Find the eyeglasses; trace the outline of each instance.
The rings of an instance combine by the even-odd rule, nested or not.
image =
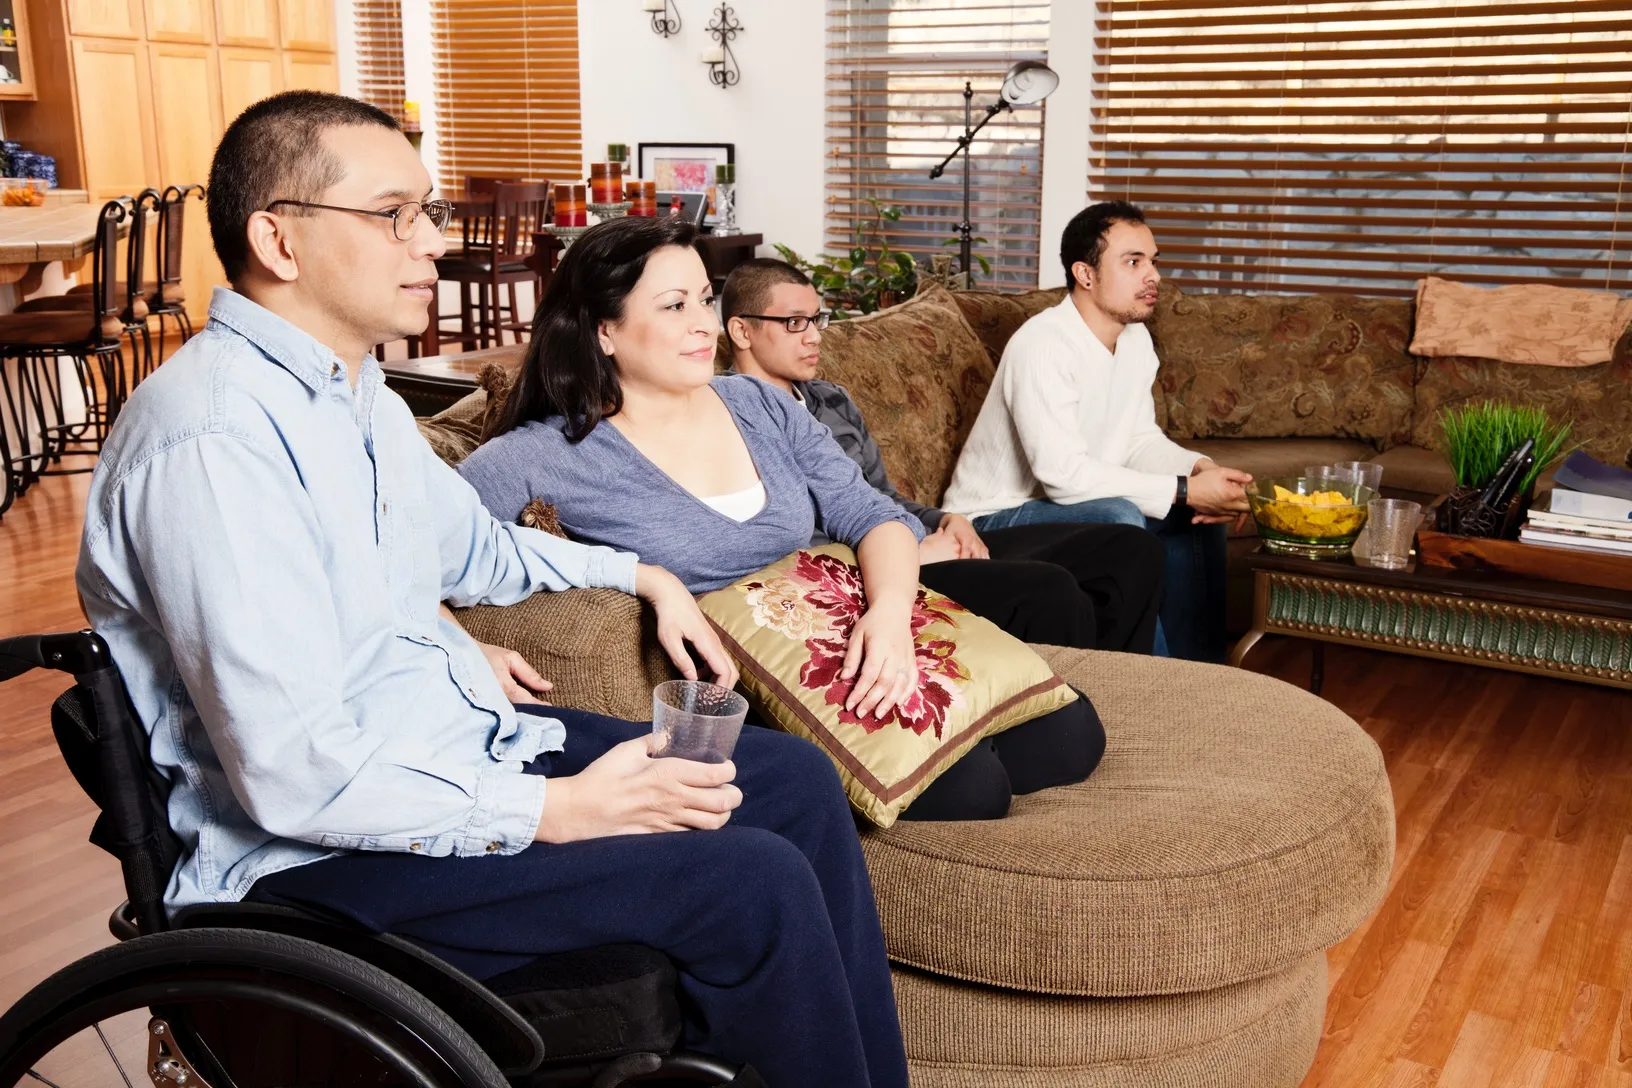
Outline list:
[[[760,315],[740,314],[735,316],[745,318],[780,323],[792,334],[804,333],[813,323],[818,330],[825,330],[831,322],[833,312],[824,310],[812,315]]]
[[[402,204],[393,210],[381,211],[336,206],[295,200],[275,200],[265,208],[268,212],[280,205],[287,205],[315,209],[340,211],[392,220],[394,236],[400,241],[409,241],[422,212],[438,232],[444,232],[452,219],[453,206],[449,201],[435,200],[425,202],[413,201]]]

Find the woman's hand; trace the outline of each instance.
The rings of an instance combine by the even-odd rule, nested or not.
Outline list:
[[[852,629],[841,673],[842,679],[856,678],[845,703],[845,709],[863,718],[872,715],[881,719],[916,689],[918,678],[909,609],[881,603],[869,608]]]
[[[934,532],[926,534],[917,547],[920,567],[958,559],[962,557],[960,545],[955,537],[943,530],[939,529]]]
[[[938,526],[938,532],[944,533],[950,536],[957,542],[960,557],[966,559],[986,559],[990,557],[989,550],[968,518],[958,514],[945,513]]]
[[[713,674],[713,682],[727,688],[735,687],[738,677],[737,667],[725,650],[712,626],[700,610],[696,601],[676,576],[660,567],[639,563],[636,576],[636,594],[653,606],[657,619],[657,635],[661,645],[684,677],[693,680],[698,678],[696,668],[686,647],[688,642],[695,648]]]
[[[477,642],[478,646],[492,669],[509,701],[514,704],[545,704],[547,700],[539,697],[553,689],[553,684],[544,678],[516,651],[493,645]]]
[[[576,775],[548,779],[543,810],[534,837],[536,841],[559,843],[608,836],[723,827],[742,799],[741,790],[730,784],[735,774],[734,763],[709,764],[677,758],[650,758],[653,736],[648,735],[617,744]]]

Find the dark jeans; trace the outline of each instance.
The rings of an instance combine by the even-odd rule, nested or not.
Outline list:
[[[1167,551],[1164,598],[1160,610],[1161,621],[1172,656],[1192,660],[1223,662],[1226,650],[1225,623],[1226,527],[1222,525],[1191,525],[1189,509],[1173,510],[1163,519],[1146,518],[1130,500],[1113,498],[1066,505],[1040,500],[973,519],[981,533],[1016,526],[1056,523],[1121,524],[1148,528],[1160,537]]]
[[[1164,547],[1150,532],[1126,526],[1038,524],[981,533],[992,558],[985,560],[953,560],[920,567],[920,583],[947,596],[1024,641],[1050,645],[1144,653],[1152,651],[1163,588]]]
[[[668,954],[679,970],[687,1017],[686,1046],[752,1065],[776,1088],[907,1088],[905,1057],[879,921],[850,810],[832,764],[816,747],[798,738],[746,726],[734,756],[744,800],[724,829],[610,837],[557,845],[538,843],[512,856],[461,858],[358,852],[269,875],[256,882],[248,898],[327,909],[373,930],[401,934],[482,979],[513,969],[541,954],[623,942],[644,944]],[[567,725],[565,752],[541,756],[527,770],[551,776],[574,775],[616,743],[645,734],[651,726],[553,707],[523,707],[559,719]]]

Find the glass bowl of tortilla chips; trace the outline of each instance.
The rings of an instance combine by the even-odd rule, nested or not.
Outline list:
[[[1345,477],[1272,477],[1255,480],[1245,491],[1261,539],[1268,551],[1317,559],[1348,555],[1354,542],[1367,522],[1367,503],[1376,496],[1375,490]]]

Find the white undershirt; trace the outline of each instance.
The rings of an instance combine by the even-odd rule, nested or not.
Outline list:
[[[750,487],[738,492],[709,497],[699,497],[700,501],[725,516],[737,522],[745,522],[759,513],[766,506],[767,496],[762,480],[757,482]]]

